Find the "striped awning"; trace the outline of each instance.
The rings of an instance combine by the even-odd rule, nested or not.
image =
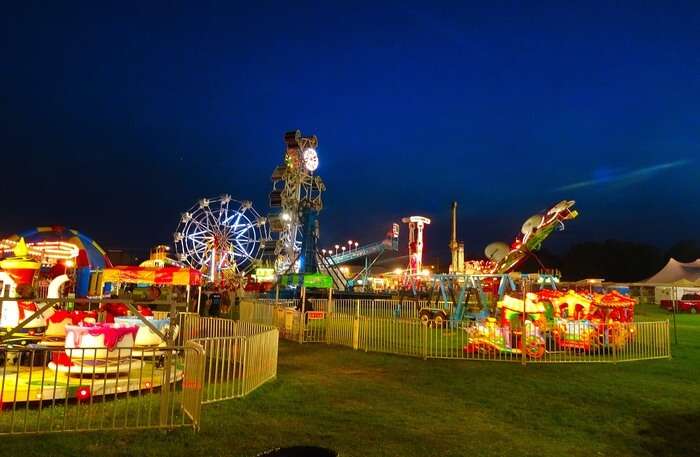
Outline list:
[[[102,282],[119,283],[133,283],[144,284],[167,285],[201,285],[202,281],[202,274],[197,270],[186,268],[171,267],[155,268],[131,266],[118,266],[103,270]]]

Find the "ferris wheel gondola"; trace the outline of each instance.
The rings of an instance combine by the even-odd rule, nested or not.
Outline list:
[[[231,271],[242,274],[248,273],[257,265],[269,236],[266,218],[262,217],[253,207],[251,201],[240,201],[233,199],[228,195],[215,198],[203,198],[181,216],[180,222],[174,235],[174,242],[178,260],[207,273],[211,281],[216,281],[222,272]]]

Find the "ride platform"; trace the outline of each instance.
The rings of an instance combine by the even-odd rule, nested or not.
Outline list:
[[[94,397],[116,396],[130,392],[151,391],[160,387],[165,383],[166,373],[160,362],[149,358],[148,360],[136,359],[121,360],[118,364],[106,364],[100,367],[69,367],[51,362],[46,366],[25,366],[26,361],[21,365],[6,364],[0,368],[0,400],[2,404],[54,400],[68,400],[72,399],[84,401]],[[170,371],[170,382],[177,382],[183,379],[184,368],[177,357],[173,357],[174,364]]]

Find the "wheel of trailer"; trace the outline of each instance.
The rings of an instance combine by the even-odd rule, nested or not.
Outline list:
[[[444,327],[447,320],[447,316],[445,312],[441,311],[437,311],[433,316],[434,327],[437,328],[442,328]]]
[[[535,336],[529,336],[526,340],[525,349],[526,355],[531,358],[535,359],[539,359],[543,357],[545,353],[545,348],[544,341],[542,338]]]
[[[697,312],[697,311],[696,307],[691,307],[690,309],[690,313],[692,314],[696,314]]]
[[[423,309],[419,311],[419,317],[421,321],[422,324],[426,326],[430,324],[430,321],[432,317],[432,312],[428,309]]]

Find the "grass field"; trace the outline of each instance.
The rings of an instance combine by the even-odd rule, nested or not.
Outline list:
[[[253,456],[270,448],[300,444],[318,445],[335,449],[345,456],[577,455],[588,456],[700,455],[700,439],[696,438],[700,416],[700,316],[678,316],[679,344],[673,347],[673,359],[613,365],[522,365],[509,363],[429,360],[361,352],[327,346],[281,342],[278,379],[243,399],[205,406],[201,431],[95,433],[2,438],[5,455],[90,455],[94,456],[133,455],[190,455]],[[652,307],[639,307],[638,318],[654,320],[669,317]]]

